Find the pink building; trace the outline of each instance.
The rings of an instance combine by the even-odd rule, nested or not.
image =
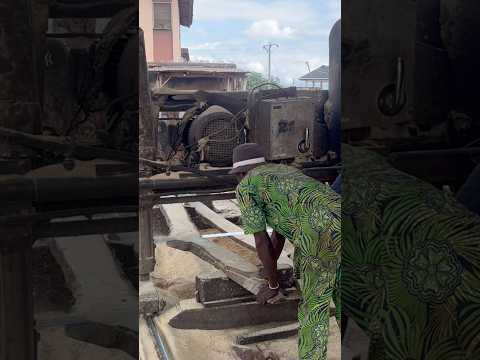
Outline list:
[[[180,37],[180,26],[191,27],[193,16],[193,0],[139,0],[139,24],[144,33],[146,55],[148,63],[173,62],[182,62],[182,53]]]
[[[234,91],[245,90],[247,72],[238,69],[235,64],[215,63],[202,63],[190,62],[188,49],[181,47],[180,26],[191,27],[193,18],[193,0],[139,0],[139,24],[144,33],[145,48],[151,89],[155,91],[162,91],[166,89],[187,90],[201,90]]]

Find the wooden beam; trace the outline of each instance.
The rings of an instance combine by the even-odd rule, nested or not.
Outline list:
[[[167,246],[184,251],[189,251],[206,261],[225,273],[226,276],[252,293],[256,295],[259,291],[265,281],[258,276],[258,270],[255,266],[236,254],[206,239],[198,238],[188,240],[167,240]]]
[[[142,195],[141,198],[154,203],[163,205],[165,204],[184,203],[198,201],[226,200],[235,198],[235,192],[227,192],[204,194],[190,194],[186,195],[182,194],[176,195],[170,195],[154,194]]]
[[[175,328],[182,329],[194,329],[217,330],[257,325],[274,322],[284,322],[297,320],[298,314],[298,305],[299,299],[295,296],[291,296],[285,301],[274,304],[270,304],[262,305],[255,302],[249,302],[217,307],[205,307],[193,301],[181,301],[178,307],[180,312],[169,320],[169,325]]]
[[[195,209],[196,212],[203,218],[214,226],[225,232],[232,233],[239,232],[243,232],[242,228],[225,219],[225,218],[208,207],[208,206],[201,202],[193,202],[187,205]],[[232,238],[242,245],[247,247],[255,251],[255,241],[252,235],[233,235]]]
[[[289,337],[294,336],[298,334],[299,325],[296,321],[296,323],[271,328],[253,332],[237,336],[236,343],[240,345],[246,345],[263,341],[268,341],[278,339],[283,339]]]
[[[194,202],[189,204],[189,205],[195,209],[197,213],[214,226],[220,229],[225,232],[233,233],[238,232],[243,232],[243,229],[229,221],[222,216],[218,214],[214,211],[204,204],[200,202]],[[255,251],[255,241],[253,235],[232,235],[231,237],[237,241],[238,243],[251,249]],[[293,263],[291,259],[287,257],[286,251],[283,251],[280,257],[278,262],[283,264],[287,264],[293,266]]]
[[[240,298],[248,296],[251,296],[251,293],[227,277],[220,271],[211,271],[213,272],[202,273],[196,276],[196,295],[197,301],[207,306],[206,304],[233,298]],[[281,287],[285,289],[290,288],[294,285],[293,273],[293,269],[287,265],[280,265],[278,271],[279,282]]]

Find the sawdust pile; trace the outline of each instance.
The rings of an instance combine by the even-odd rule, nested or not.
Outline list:
[[[214,267],[191,253],[178,250],[168,247],[164,242],[156,246],[155,254],[156,262],[155,268],[152,276],[152,280],[158,287],[169,290],[176,296],[181,299],[193,298],[195,295],[195,277],[202,272],[210,272],[215,270]]]

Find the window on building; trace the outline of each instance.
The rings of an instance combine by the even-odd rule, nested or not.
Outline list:
[[[155,30],[172,30],[171,9],[171,2],[153,2],[153,24]]]

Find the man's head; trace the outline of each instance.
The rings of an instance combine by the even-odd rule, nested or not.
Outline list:
[[[264,153],[262,149],[259,144],[253,143],[245,143],[238,146],[234,148],[233,153],[233,163],[232,170],[228,173],[236,175],[239,181],[252,169],[260,165],[265,164],[265,160]]]

